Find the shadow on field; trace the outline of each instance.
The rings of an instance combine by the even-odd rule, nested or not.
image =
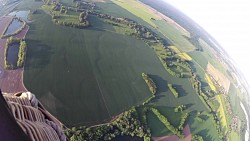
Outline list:
[[[43,68],[50,63],[51,56],[55,53],[52,51],[52,47],[42,43],[40,41],[28,39],[26,41],[28,45],[26,56],[25,69],[28,70],[30,68]]]
[[[157,95],[163,92],[166,92],[168,88],[167,87],[167,81],[163,79],[157,75],[154,75],[150,74],[149,77],[153,79],[152,80],[156,83],[157,89],[156,95]]]
[[[193,72],[197,72],[197,71],[193,63],[193,62],[190,61],[189,63],[193,71]]]
[[[175,89],[176,87],[178,94],[179,92],[179,97],[183,97],[187,95],[187,94],[186,90],[183,89],[181,85],[174,85]]]
[[[186,104],[186,109],[188,109],[194,105],[195,104],[189,103],[191,104]]]
[[[198,134],[202,136],[204,140],[210,141],[214,140],[209,134],[209,137],[207,133],[210,131],[208,129],[204,129],[202,130],[201,130]]]
[[[205,89],[203,89],[209,85],[205,82],[203,81],[202,80],[198,74],[197,77],[198,79],[201,83],[203,92]],[[197,71],[193,63],[194,62],[189,62],[190,66],[191,65],[193,72],[197,73]]]

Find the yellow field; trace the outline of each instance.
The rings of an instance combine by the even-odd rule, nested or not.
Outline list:
[[[217,111],[219,113],[219,117],[222,125],[222,127],[226,129],[226,133],[228,130],[227,121],[225,113],[225,109],[224,109],[222,100],[221,99],[220,95],[218,95],[217,94],[216,99],[220,105]]]
[[[229,139],[229,141],[239,141],[240,139],[238,133],[234,131],[233,130],[230,134]]]
[[[213,79],[217,82],[219,86],[224,88],[226,94],[228,93],[230,86],[230,80],[221,72],[216,68],[209,63],[208,62],[207,68],[206,70],[209,75],[213,77]]]
[[[177,54],[181,53],[181,51],[175,46],[167,46],[171,49]]]
[[[170,48],[180,57],[185,60],[191,61],[192,59],[187,53],[183,52],[182,52],[175,46],[169,46],[169,48]]]
[[[177,55],[180,56],[182,59],[190,61],[193,59],[186,53],[181,53]]]
[[[151,18],[154,18],[156,20],[160,20],[161,18],[154,13],[154,11],[146,7],[146,6],[135,0],[110,0],[113,2],[118,5],[127,10],[136,16],[140,18],[148,23],[154,27],[156,27],[156,26],[151,20]]]
[[[212,81],[207,73],[205,75],[205,79],[206,79],[208,84],[212,90],[216,92],[216,88]]]

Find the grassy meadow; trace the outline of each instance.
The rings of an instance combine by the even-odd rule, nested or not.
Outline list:
[[[114,3],[127,10],[139,18],[140,18],[151,25],[151,26],[156,27],[156,25],[152,20],[152,18],[156,20],[160,19],[160,17],[156,16],[153,11],[152,11],[148,9],[143,5],[137,1],[131,0],[110,0]]]
[[[174,45],[179,49],[184,52],[189,52],[195,50],[196,47],[192,44],[184,37],[185,35],[180,31],[171,25],[171,24],[164,20],[154,20],[155,25],[156,23],[157,29],[158,31],[162,33],[165,37],[166,38]]]

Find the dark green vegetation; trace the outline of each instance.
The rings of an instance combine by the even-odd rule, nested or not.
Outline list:
[[[42,7],[47,13],[51,15],[52,19],[52,20],[55,24],[72,27],[77,28],[85,28],[89,26],[90,24],[88,20],[87,21],[88,16],[88,12],[86,11],[84,11],[79,14],[79,11],[82,11],[76,8],[61,6],[61,5],[57,3],[52,3],[54,4],[44,5]]]
[[[40,14],[33,15],[34,22],[30,24],[30,30],[26,37],[28,46],[32,46],[27,51],[27,59],[25,67],[24,82],[28,89],[37,94],[37,96],[52,113],[65,123],[69,125],[80,124],[95,124],[111,118],[111,116],[115,115],[134,105],[140,104],[151,96],[150,92],[141,76],[142,71],[152,74],[156,77],[165,78],[166,74],[162,66],[154,52],[142,42],[130,37],[110,32],[96,30],[94,27],[87,30],[79,30],[56,25],[50,20],[50,16],[39,10]],[[93,25],[102,26],[106,28],[112,28],[106,25],[100,20],[91,16],[90,21]]]
[[[138,119],[138,113],[135,108],[133,108],[123,113],[117,118],[113,121],[107,124],[96,126],[89,127],[81,126],[76,128],[74,127],[65,131],[67,136],[71,138],[69,139],[72,141],[93,140],[111,140],[116,138],[117,137],[127,136],[136,137],[143,139],[145,141],[150,141],[150,137],[151,137],[150,131],[145,124],[146,123],[141,123]]]
[[[26,26],[26,22],[21,18],[17,17],[16,17],[12,18],[12,19],[8,26],[7,25],[4,31],[1,36],[1,38],[4,38],[16,35],[22,31]],[[19,26],[21,22],[21,26],[19,28]]]
[[[5,69],[14,69],[23,67],[24,62],[25,58],[26,50],[26,42],[24,40],[16,38],[11,36],[8,40],[7,38],[5,49],[4,55],[4,59]]]
[[[172,93],[177,99],[179,95],[178,93],[172,84],[168,84],[168,87]]]
[[[171,124],[165,116],[164,116],[160,113],[159,112],[157,109],[153,108],[151,108],[151,110],[157,117],[164,125],[169,130],[174,134],[181,138],[183,138],[184,137],[178,129],[177,129],[172,125]],[[180,126],[183,125],[182,123]]]
[[[157,90],[156,84],[154,82],[147,74],[143,73],[142,72],[142,76],[149,88],[150,91],[154,96]]]

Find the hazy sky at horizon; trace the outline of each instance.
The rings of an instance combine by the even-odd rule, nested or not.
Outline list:
[[[211,35],[216,39],[235,61],[240,68],[240,69],[244,74],[247,79],[250,85],[250,0],[164,0],[184,13],[191,18],[201,26]]]

